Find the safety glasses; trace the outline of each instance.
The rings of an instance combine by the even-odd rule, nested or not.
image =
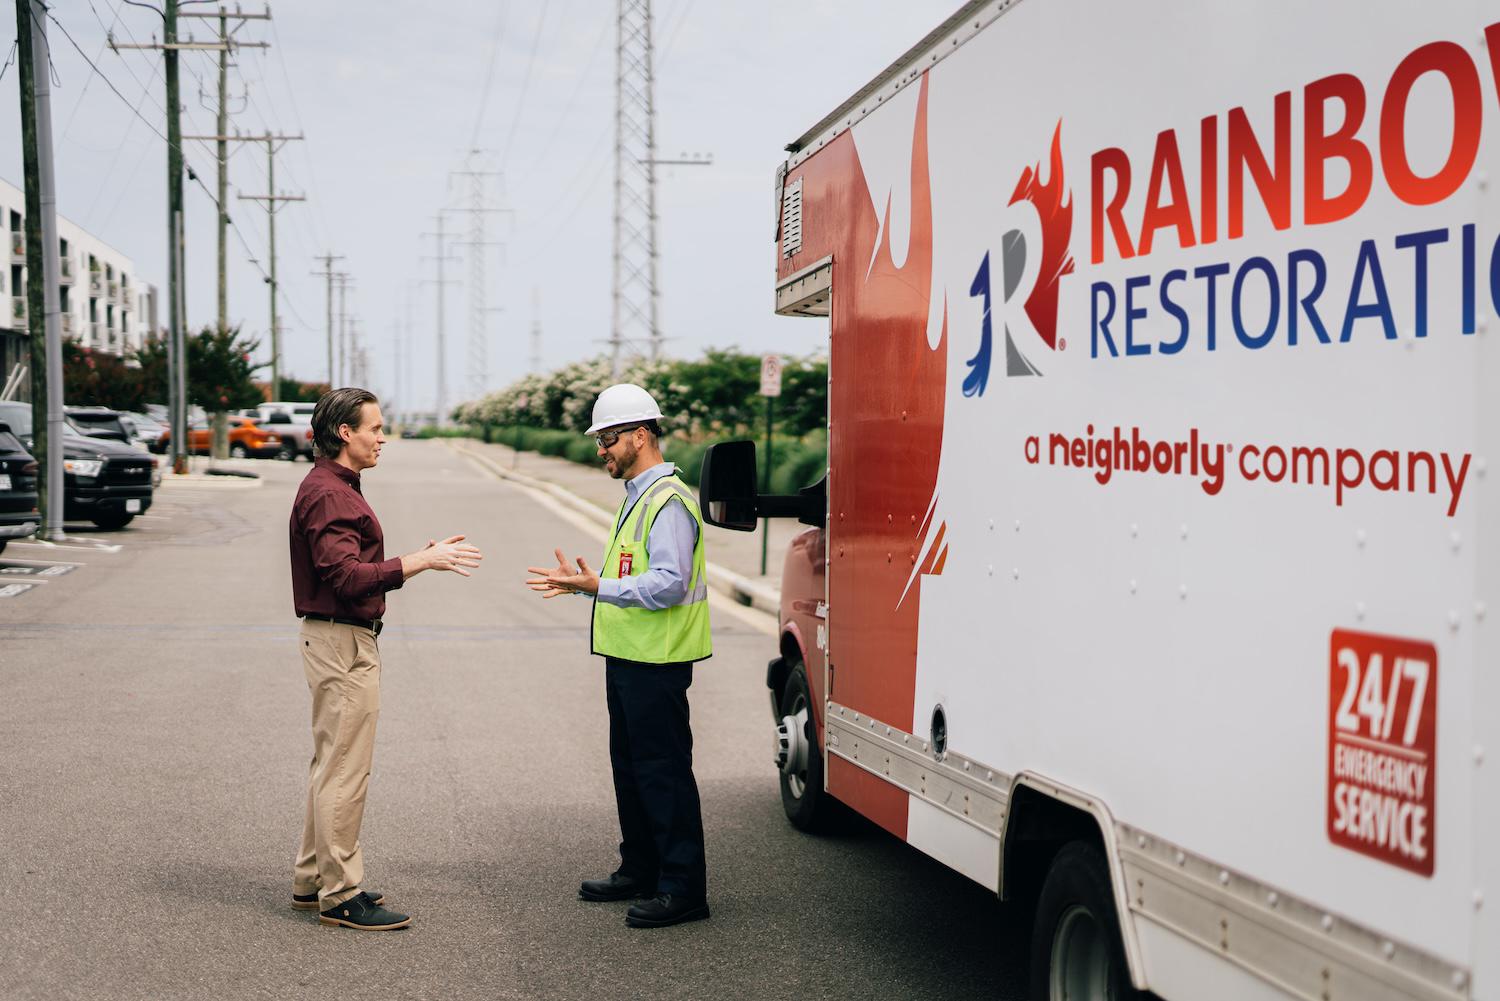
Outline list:
[[[613,447],[622,435],[632,432],[637,429],[640,425],[631,427],[614,429],[602,432],[593,437],[599,448],[606,450]]]

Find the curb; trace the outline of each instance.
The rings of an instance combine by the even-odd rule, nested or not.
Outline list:
[[[484,465],[499,477],[545,493],[570,509],[585,516],[607,531],[611,528],[612,517],[610,512],[558,485],[505,467],[486,456],[446,437],[443,442],[451,449]],[[726,595],[737,603],[777,617],[780,610],[780,590],[757,582],[713,562],[707,562],[707,569],[710,587]]]

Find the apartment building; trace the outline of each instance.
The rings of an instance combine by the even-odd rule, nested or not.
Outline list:
[[[98,351],[122,355],[139,346],[155,324],[157,289],[141,280],[131,259],[58,214],[60,276],[59,289],[62,336]],[[26,293],[25,199],[23,190],[0,179],[0,307],[0,381],[28,357],[30,321]]]

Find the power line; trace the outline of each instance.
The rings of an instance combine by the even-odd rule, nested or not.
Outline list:
[[[484,83],[480,93],[480,101],[470,146],[478,147],[480,134],[489,97],[497,54],[509,5],[499,6],[496,24],[492,37]]]
[[[540,39],[546,19],[547,7],[547,0],[542,0],[537,17],[537,23],[517,103],[516,110],[501,156],[502,167],[507,162],[512,145],[523,114]]]

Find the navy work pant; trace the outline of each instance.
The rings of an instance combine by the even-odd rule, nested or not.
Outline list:
[[[706,866],[699,794],[692,771],[692,739],[687,692],[692,680],[692,664],[644,664],[610,657],[606,659],[606,691],[610,722],[609,747],[622,837],[620,871],[663,893],[686,898],[706,898]]]

